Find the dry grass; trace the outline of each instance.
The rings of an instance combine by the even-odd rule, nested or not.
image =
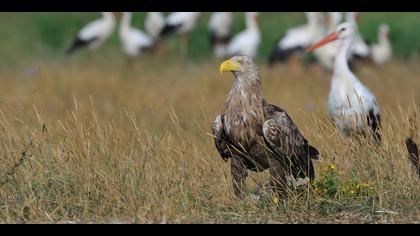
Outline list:
[[[374,91],[382,108],[384,140],[379,150],[368,144],[358,145],[353,141],[341,138],[331,123],[326,112],[330,75],[321,75],[313,68],[300,75],[290,76],[286,68],[280,66],[270,71],[262,67],[263,83],[266,99],[286,109],[306,136],[322,153],[322,157],[315,163],[317,172],[333,162],[343,174],[339,179],[346,180],[357,177],[361,182],[371,182],[374,190],[367,195],[350,197],[345,199],[322,197],[310,189],[306,191],[294,191],[275,205],[270,194],[264,192],[260,201],[248,198],[239,202],[233,195],[228,164],[222,161],[214,147],[212,138],[209,134],[211,123],[221,108],[232,83],[232,76],[218,74],[218,64],[187,65],[150,60],[136,68],[127,69],[122,62],[108,63],[96,61],[88,65],[73,63],[45,63],[34,68],[32,72],[0,72],[0,176],[0,208],[0,222],[52,223],[57,222],[210,223],[216,222],[255,223],[311,223],[420,222],[420,181],[410,166],[404,144],[409,131],[409,120],[420,103],[420,70],[417,62],[406,64],[397,61],[384,68],[365,67],[358,72],[359,77]],[[250,175],[248,191],[269,181],[267,173]]]

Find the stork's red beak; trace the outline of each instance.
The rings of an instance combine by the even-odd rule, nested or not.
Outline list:
[[[321,47],[326,44],[330,42],[334,41],[338,39],[338,33],[336,32],[333,33],[327,36],[323,39],[317,43],[313,44],[312,46],[307,49],[306,48],[306,52],[311,52],[320,47]]]

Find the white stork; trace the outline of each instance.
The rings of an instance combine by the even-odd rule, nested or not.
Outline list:
[[[380,132],[380,109],[375,97],[356,77],[349,68],[346,54],[350,53],[352,44],[358,34],[356,25],[350,22],[346,22],[339,25],[335,31],[319,42],[310,47],[307,51],[312,51],[330,42],[338,40],[338,48],[334,63],[334,70],[328,104],[331,117],[342,133],[347,136],[351,134],[364,133],[368,127],[371,131],[375,140],[379,143],[381,139]]]
[[[386,23],[382,23],[384,24],[381,24],[378,30],[378,43],[371,46],[371,57],[374,62],[378,65],[382,65],[389,61],[391,59],[392,55],[392,47],[389,38],[389,34],[390,30],[388,25]]]
[[[302,52],[313,43],[320,39],[324,34],[324,26],[323,28],[324,20],[323,15],[319,12],[306,12],[307,24],[294,28],[288,30],[283,38],[280,39],[276,44],[269,57],[268,65],[272,65],[277,62],[282,62],[287,60],[291,56],[297,52]]]
[[[216,58],[223,58],[226,54],[226,47],[229,41],[232,27],[233,19],[233,12],[214,12],[211,17],[208,26],[210,43],[213,49],[213,52]]]
[[[131,26],[132,12],[123,12],[122,20],[121,21],[119,31],[119,35],[124,53],[130,58],[135,58],[140,56],[141,52],[149,50],[153,47],[153,39],[142,31]]]
[[[245,12],[246,29],[234,36],[227,46],[227,56],[233,56],[239,54],[246,55],[255,59],[258,54],[259,47],[261,42],[261,35],[259,27],[259,16],[257,12]]]
[[[160,33],[164,27],[165,25],[165,18],[162,12],[148,12],[145,20],[144,25],[146,33],[150,36],[155,40],[157,40],[159,37]]]
[[[88,24],[81,29],[78,33],[72,44],[67,51],[67,54],[70,55],[79,49],[86,47],[93,50],[99,48],[110,36],[114,30],[115,26],[115,20],[114,16],[112,12],[102,12],[102,18],[94,21]]]
[[[172,34],[176,33],[181,35],[181,53],[186,55],[187,51],[188,40],[188,35],[195,27],[201,12],[173,12],[166,17],[165,21],[165,25],[161,31],[160,34],[161,37],[166,37]]]

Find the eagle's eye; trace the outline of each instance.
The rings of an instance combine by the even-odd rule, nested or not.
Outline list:
[[[243,60],[238,60],[238,63],[241,65],[243,65]]]

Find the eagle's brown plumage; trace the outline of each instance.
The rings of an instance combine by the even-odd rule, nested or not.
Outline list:
[[[236,196],[241,197],[248,170],[259,171],[270,169],[272,184],[276,191],[283,192],[287,185],[286,177],[291,175],[295,178],[304,178],[308,177],[312,180],[315,175],[311,159],[317,159],[319,154],[315,148],[310,146],[286,112],[282,109],[266,102],[263,96],[258,68],[249,56],[234,56],[221,65],[221,71],[231,71],[235,76],[235,82],[228,96],[221,114],[217,117],[212,126],[212,131],[215,138],[215,145],[221,156],[225,160],[231,159],[231,171],[234,190]]]

